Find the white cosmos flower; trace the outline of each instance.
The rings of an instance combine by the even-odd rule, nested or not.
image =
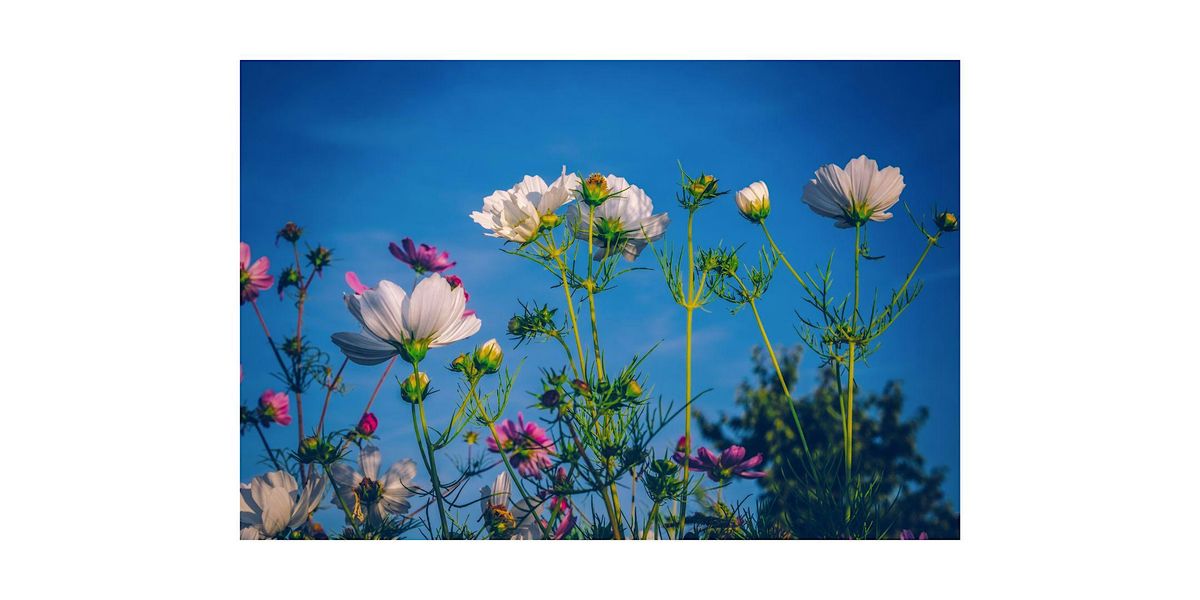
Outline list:
[[[251,539],[272,538],[287,528],[295,528],[304,523],[310,513],[315,510],[324,496],[326,480],[319,476],[311,478],[300,493],[294,476],[284,471],[273,471],[262,476],[254,477],[249,484],[241,484],[240,495],[240,509],[241,539]]]
[[[611,174],[605,177],[608,192],[620,194],[608,199],[594,209],[593,235],[595,243],[594,257],[598,260],[603,258],[606,253],[621,252],[628,261],[634,261],[648,243],[661,239],[665,234],[670,218],[666,213],[654,215],[652,201],[641,188],[630,184],[623,178]],[[574,232],[576,238],[586,241],[588,237],[588,207],[582,201],[568,209],[567,219]],[[606,239],[616,239],[620,247],[611,249],[606,248]]]
[[[819,168],[804,190],[803,199],[817,214],[836,219],[836,227],[847,228],[869,221],[885,221],[894,216],[886,211],[896,204],[904,187],[904,181],[899,169],[893,166],[879,170],[875,161],[862,155],[848,163],[844,169],[834,164],[829,164]]]
[[[760,223],[769,215],[770,207],[769,191],[764,181],[757,181],[737,192],[735,199],[737,207],[742,215],[748,220],[755,223]]]
[[[491,232],[485,235],[501,238],[520,243],[528,242],[535,237],[544,219],[572,199],[572,191],[579,187],[579,178],[574,174],[568,174],[564,166],[561,176],[548,186],[540,176],[526,176],[509,190],[496,192],[485,198],[482,211],[471,212],[470,218]]]
[[[481,488],[481,508],[484,520],[496,539],[538,540],[543,536],[536,520],[536,513],[540,506],[535,506],[532,500],[523,500],[510,507],[511,485],[508,473],[503,471],[497,475],[491,487],[486,485]]]
[[[414,461],[407,459],[393,463],[381,480],[379,476],[381,453],[376,446],[366,446],[359,454],[360,471],[355,470],[343,463],[337,463],[332,468],[332,476],[336,493],[348,508],[354,509],[356,497],[369,522],[377,524],[383,521],[387,514],[403,516],[410,510],[410,503],[408,499],[416,489],[412,482],[416,475],[416,467]]]
[[[435,273],[417,283],[411,296],[391,281],[383,280],[373,289],[367,289],[358,294],[344,296],[347,307],[364,328],[359,333],[345,332],[333,334],[332,340],[351,361],[363,365],[375,365],[386,361],[399,354],[404,347],[413,355],[422,354],[429,348],[444,346],[472,335],[480,329],[481,321],[472,313],[464,313],[466,301],[463,286],[452,287],[440,274]]]

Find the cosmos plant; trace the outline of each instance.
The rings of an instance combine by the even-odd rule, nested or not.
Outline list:
[[[753,181],[731,194],[713,174],[690,175],[680,166],[674,198],[684,217],[676,223],[646,189],[619,175],[560,171],[549,184],[539,175],[524,174],[511,185],[482,195],[482,206],[468,217],[502,245],[497,254],[518,257],[511,268],[535,268],[558,300],[551,304],[518,297],[522,309],[505,323],[485,323],[467,304],[470,297],[448,249],[406,237],[386,249],[398,262],[371,285],[347,268],[340,294],[346,308],[330,340],[330,354],[305,334],[305,306],[322,274],[336,263],[333,249],[307,243],[305,229],[289,221],[274,236],[287,252],[277,276],[270,273],[272,261],[240,244],[240,301],[251,308],[275,362],[282,389],[262,391],[241,408],[241,432],[255,431],[268,471],[241,485],[241,539],[396,539],[400,538],[530,540],[593,539],[737,539],[765,535],[792,537],[786,523],[766,523],[742,502],[725,500],[724,490],[735,481],[777,477],[803,477],[814,501],[837,507],[826,522],[807,525],[827,538],[926,539],[886,520],[886,511],[867,504],[880,475],[856,466],[853,417],[857,372],[888,329],[922,291],[916,274],[929,252],[960,225],[955,214],[936,210],[927,225],[912,217],[926,246],[908,275],[883,303],[866,304],[860,286],[862,262],[876,260],[866,242],[869,228],[889,226],[906,185],[899,169],[860,155],[847,163],[819,166],[802,189],[776,188],[776,202],[794,202],[840,229],[853,229],[853,286],[844,294],[834,293],[832,260],[812,272],[800,272],[771,236],[772,200],[767,181]],[[753,320],[779,381],[803,462],[798,465],[768,465],[764,455],[736,445],[711,449],[692,444],[692,406],[705,384],[693,371],[695,318],[718,300]],[[606,304],[604,295],[618,283],[648,286],[646,249],[657,263],[669,296],[684,314],[683,397],[670,398],[654,392],[655,376],[642,368],[653,346],[633,347],[633,357],[621,364],[605,351],[619,344],[622,356],[631,341],[608,339],[599,326],[604,319],[638,319],[637,313]],[[782,331],[799,337],[836,377],[842,435],[838,448],[811,448],[771,340]],[[762,245],[703,246],[693,233],[696,219],[710,207],[761,231]],[[551,341],[560,359],[538,367],[536,379],[519,382],[505,362],[504,341],[470,341],[481,331],[506,333],[512,346]],[[799,323],[767,326],[758,307],[767,293],[784,287],[783,298],[793,298]],[[285,323],[283,338],[271,334],[261,293],[274,287],[295,315],[272,315]],[[385,471],[380,441],[398,437],[415,442],[416,457],[396,457]],[[358,395],[363,409],[348,423],[326,423],[331,402],[346,403]],[[347,367],[370,372],[378,381],[366,390],[349,390],[341,378]],[[264,431],[295,428],[295,447],[272,448]],[[795,283],[771,285],[781,263]],[[817,458],[833,451],[838,458],[832,469]],[[506,302],[479,294],[477,307]],[[514,392],[529,398],[523,409],[513,406]]]

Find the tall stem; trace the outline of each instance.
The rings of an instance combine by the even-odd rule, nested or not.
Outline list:
[[[687,227],[687,247],[688,251],[687,274],[687,291],[685,299],[686,304],[685,347],[685,454],[691,456],[691,440],[690,431],[691,427],[692,389],[692,344],[693,318],[696,301],[694,262],[693,224],[695,211],[689,211]],[[684,494],[680,516],[680,522],[676,537],[681,540],[686,530],[686,516],[688,495]],[[683,477],[686,487],[690,482],[690,461],[685,460],[683,466]]]
[[[260,438],[269,457],[277,470],[282,471],[284,470],[278,462],[258,422],[254,420],[253,424]]]
[[[578,322],[570,289],[567,269],[566,265],[559,255],[555,255],[556,263],[560,272],[567,310],[572,328],[581,373],[583,378],[586,380],[587,371],[585,357],[582,346]]]
[[[323,404],[321,413],[316,431],[317,436],[323,434],[323,425],[331,396],[344,369],[350,360],[346,357],[333,378],[328,384],[327,391]]]
[[[263,330],[267,341],[282,371],[284,376],[290,379],[289,375],[290,371],[284,362],[272,337],[259,308],[255,300],[251,300],[250,302],[254,311]],[[303,441],[304,435],[302,409],[297,401],[297,417],[298,447]],[[294,392],[298,385],[294,382],[289,382],[289,386]],[[305,470],[300,469],[302,485],[305,478]]]
[[[809,287],[803,279],[794,268],[783,252],[779,248],[771,236],[764,220],[761,224],[763,231],[768,242],[774,253],[778,256],[805,291],[809,291]]]
[[[594,206],[589,205],[588,255],[588,277],[586,289],[588,296],[591,329],[594,353],[594,358],[598,380],[604,381],[604,371],[600,353],[600,344],[599,344],[594,292],[596,283],[594,279],[593,267],[594,239]]]
[[[431,441],[424,406],[424,395],[423,391],[418,398],[418,408],[420,420],[421,430],[425,445],[428,450],[429,469],[440,518],[443,537],[448,534],[447,519],[441,487],[436,464],[435,454],[436,450]],[[414,375],[419,374],[419,361],[413,361],[413,369]]]
[[[856,341],[851,340],[848,345],[848,366],[847,405],[845,430],[846,446],[845,450],[846,478],[848,486],[852,477],[853,437],[854,376],[856,357]],[[854,284],[853,305],[851,317],[851,335],[857,340],[857,319],[859,310],[860,267],[862,223],[855,223],[854,273]]]

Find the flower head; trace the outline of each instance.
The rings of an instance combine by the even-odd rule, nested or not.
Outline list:
[[[363,414],[358,423],[355,430],[360,436],[368,437],[374,434],[378,427],[378,418],[372,413],[368,412]]]
[[[706,473],[708,477],[714,481],[721,482],[727,481],[736,476],[746,478],[760,478],[765,476],[765,472],[749,470],[763,463],[763,455],[760,453],[748,459],[745,458],[746,451],[742,446],[734,445],[725,450],[718,456],[713,455],[707,448],[701,447],[697,452],[697,457],[685,457],[691,469]],[[675,457],[678,462],[682,454],[677,451]]]
[[[502,361],[503,357],[503,352],[496,339],[493,338],[476,348],[473,354],[473,359],[475,367],[482,373],[490,374],[497,372]]]
[[[490,232],[485,235],[505,239],[524,244],[534,239],[543,227],[552,227],[558,223],[558,217],[554,214],[556,210],[571,200],[573,191],[579,186],[579,180],[576,175],[567,173],[564,165],[561,176],[548,186],[540,176],[526,176],[506,192],[498,190],[485,198],[482,210],[470,213],[471,218]]]
[[[802,199],[812,210],[820,215],[833,218],[837,227],[846,228],[864,224],[869,220],[881,222],[890,219],[893,215],[886,211],[896,204],[904,187],[904,181],[899,169],[893,166],[879,170],[876,162],[863,155],[850,161],[844,169],[834,164],[830,164],[820,167],[805,188]]]
[[[289,221],[277,232],[275,243],[278,244],[279,239],[281,238],[288,242],[294,243],[299,240],[303,233],[303,228],[299,227],[296,223]]]
[[[410,508],[409,498],[415,490],[412,482],[416,474],[415,462],[409,459],[394,462],[380,480],[381,452],[376,446],[366,446],[359,454],[358,461],[361,468],[357,471],[343,462],[332,466],[332,477],[335,484],[335,492],[347,506],[358,507],[370,523],[376,524],[382,522],[388,514],[400,516],[406,514]]]
[[[498,453],[502,452],[508,455],[509,461],[521,475],[528,477],[536,476],[540,471],[551,466],[550,455],[556,452],[554,443],[543,429],[533,422],[525,423],[522,415],[518,412],[518,421],[505,420],[497,426],[498,439],[489,437],[486,441],[489,450]]]
[[[421,243],[418,249],[411,238],[403,238],[402,243],[403,247],[399,246],[393,242],[389,244],[389,250],[395,258],[408,265],[418,274],[431,273],[440,273],[454,266],[456,262],[450,261],[448,252],[439,253],[436,247]]]
[[[274,282],[274,278],[269,272],[270,264],[268,258],[264,256],[251,263],[251,251],[249,245],[243,242],[240,245],[240,292],[241,304],[254,301],[258,296],[260,292],[271,288]]]
[[[940,212],[935,217],[935,223],[939,230],[943,232],[957,232],[959,229],[959,221],[955,214],[950,212]]]
[[[289,414],[289,397],[287,393],[283,392],[278,392],[268,389],[260,396],[259,403],[260,414],[271,422],[287,427],[291,422],[291,418]]]
[[[594,258],[598,261],[611,254],[619,252],[629,261],[634,261],[647,244],[663,238],[669,223],[669,216],[665,213],[654,215],[652,201],[643,190],[614,175],[608,175],[604,182],[611,195],[601,205],[593,206],[591,232],[596,245]],[[589,233],[589,209],[577,203],[568,210],[567,219],[577,239],[587,240]]]
[[[769,215],[770,209],[769,191],[764,181],[758,181],[739,191],[735,197],[736,205],[742,216],[753,223],[761,223]]]
[[[474,314],[464,314],[465,296],[462,287],[452,288],[444,278],[435,273],[417,283],[411,296],[391,281],[381,280],[375,289],[367,289],[359,294],[345,296],[346,306],[363,327],[363,331],[356,333],[345,332],[333,334],[332,339],[351,361],[363,365],[372,365],[384,362],[401,353],[408,360],[420,360],[428,349],[444,346],[472,335],[480,329],[481,322]]]
[[[299,527],[319,505],[324,496],[326,481],[322,476],[311,477],[300,491],[292,475],[284,471],[275,471],[252,479],[249,484],[241,484],[240,495],[241,539],[258,539],[275,537],[286,529]]]
[[[510,506],[511,483],[507,472],[500,472],[491,486],[484,486],[480,491],[482,516],[490,538],[498,539],[532,540],[541,538],[541,531],[536,513],[540,507],[531,499],[522,500]]]

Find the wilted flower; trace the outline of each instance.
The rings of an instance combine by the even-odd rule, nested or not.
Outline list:
[[[765,472],[749,470],[764,462],[763,455],[760,453],[749,459],[745,458],[745,448],[733,444],[718,456],[714,456],[707,448],[701,447],[697,452],[697,457],[685,457],[692,470],[706,473],[708,477],[714,481],[721,482],[727,481],[736,476],[747,478],[760,478],[765,476]],[[680,459],[680,453],[676,451],[676,461]]]
[[[921,532],[918,536],[914,536],[914,532],[911,530],[905,529],[900,532],[899,540],[928,540],[928,536],[926,532]]]
[[[518,412],[518,421],[505,420],[497,426],[498,440],[490,437],[486,440],[489,451],[502,452],[508,456],[509,461],[521,475],[528,477],[536,476],[540,471],[551,466],[550,455],[556,452],[554,443],[544,430],[535,423],[524,423],[522,414]]]
[[[323,269],[332,263],[332,250],[321,246],[309,250],[306,256],[310,264],[318,275],[323,274]]]
[[[274,278],[269,272],[270,264],[268,258],[264,256],[251,263],[251,251],[249,245],[243,242],[240,245],[240,292],[241,304],[254,301],[258,296],[260,292],[271,288],[274,282]]]
[[[533,500],[523,500],[510,507],[511,485],[507,472],[502,472],[497,475],[492,485],[481,488],[481,507],[484,523],[492,539],[536,540],[541,538],[541,531],[535,514],[537,507]]]
[[[259,411],[262,416],[270,421],[286,427],[291,423],[291,418],[289,414],[289,397],[287,393],[283,392],[278,392],[268,389],[260,396],[259,403]]]
[[[473,361],[475,366],[480,372],[488,374],[497,372],[504,356],[501,348],[496,339],[493,338],[476,348],[473,354]]]
[[[289,265],[284,269],[279,278],[276,288],[278,294],[282,300],[285,290],[290,287],[294,287],[299,288],[301,283],[301,277],[299,271],[293,266]]]
[[[370,289],[366,286],[362,284],[355,272],[347,272],[345,275],[345,280],[348,286],[352,289],[355,294],[361,294]]]
[[[289,221],[277,232],[276,239],[276,245],[280,238],[293,243],[299,240],[303,232],[303,228],[299,227],[296,223]]]
[[[377,430],[378,424],[378,418],[372,413],[368,412],[368,413],[363,414],[358,423],[355,430],[360,436],[369,437]]]
[[[652,201],[640,188],[629,184],[624,178],[609,174],[605,180],[605,188],[612,193],[619,192],[594,208],[592,232],[596,245],[594,258],[600,260],[607,254],[619,252],[629,261],[634,261],[647,244],[663,238],[669,223],[669,216],[665,213],[654,215]],[[568,210],[567,219],[577,239],[588,240],[588,210],[581,204],[576,204]]]
[[[436,247],[425,244],[421,244],[418,249],[411,238],[404,238],[402,242],[403,248],[393,242],[389,244],[389,250],[393,256],[410,267],[419,274],[428,273],[440,273],[454,266],[456,262],[449,261],[448,251],[439,253]]]
[[[338,463],[332,467],[332,477],[335,484],[335,492],[347,507],[359,507],[370,523],[377,524],[383,521],[388,514],[403,516],[410,510],[409,498],[414,490],[412,482],[416,474],[415,462],[407,459],[393,463],[383,478],[379,480],[379,470],[381,463],[381,452],[376,446],[366,446],[359,454],[360,471],[356,471],[344,463]]]
[[[939,212],[935,218],[935,223],[939,230],[943,232],[957,232],[959,229],[959,221],[955,214],[948,212]]]
[[[497,191],[485,198],[482,211],[471,212],[471,218],[490,232],[485,235],[506,239],[522,244],[533,240],[543,225],[553,227],[558,221],[555,211],[572,199],[572,193],[580,183],[577,175],[567,174],[564,166],[562,175],[549,186],[538,176],[526,176],[508,191]]]
[[[760,223],[769,215],[770,209],[769,191],[764,181],[758,181],[739,191],[735,197],[736,204],[743,217],[754,223]]]
[[[324,496],[326,481],[322,476],[311,477],[305,485],[303,491],[299,491],[294,476],[284,471],[275,471],[252,479],[249,484],[241,484],[240,495],[240,509],[241,539],[273,538],[287,528],[295,528],[302,524],[318,506]]]
[[[464,314],[465,296],[461,287],[453,288],[439,275],[435,273],[417,284],[411,296],[391,281],[382,280],[377,287],[345,298],[347,307],[365,329],[360,333],[343,332],[334,334],[331,339],[355,364],[372,365],[384,362],[399,354],[411,361],[419,361],[428,349],[443,346],[468,337],[479,330],[481,323],[477,316]]]
[[[886,211],[896,204],[904,187],[903,178],[898,168],[890,167],[880,170],[875,162],[864,155],[850,161],[844,169],[834,164],[824,165],[815,172],[815,178],[808,183],[804,191],[803,200],[815,212],[823,216],[834,218],[836,226],[846,228],[862,224],[869,220],[882,222],[894,216]]]

